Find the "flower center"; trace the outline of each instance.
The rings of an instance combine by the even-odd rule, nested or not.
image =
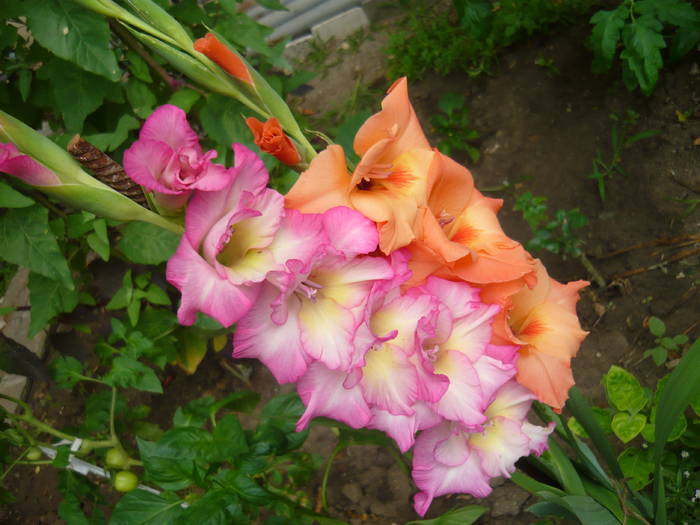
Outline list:
[[[315,303],[317,300],[316,296],[318,292],[323,286],[307,278],[297,285],[295,292],[300,295]]]

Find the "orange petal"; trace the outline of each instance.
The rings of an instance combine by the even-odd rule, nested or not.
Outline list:
[[[341,146],[335,145],[330,145],[313,159],[308,169],[302,173],[297,181],[285,197],[285,206],[306,213],[322,213],[331,208],[338,206],[345,206],[352,207],[349,197],[349,191],[350,175],[347,171],[344,152]]]
[[[549,302],[545,302],[534,307],[526,318],[518,325],[511,324],[514,333],[520,340],[529,344],[539,353],[550,355],[564,359],[569,359],[575,356],[581,343],[588,333],[581,329],[579,321],[575,311],[570,311],[560,305]]]
[[[226,45],[217,39],[215,35],[211,33],[207,33],[204,37],[199,39],[194,42],[194,49],[199,52],[205,55],[213,61],[232,76],[249,84],[253,84],[253,79],[246,65],[240,57]]]
[[[534,393],[540,401],[549,405],[558,411],[562,409],[568,397],[568,390],[575,384],[569,361],[535,351],[527,347],[520,350],[516,365],[518,371],[516,381]]]
[[[356,135],[354,143],[354,149],[361,158],[373,145],[385,139],[392,139],[392,144],[387,146],[377,160],[382,163],[389,163],[402,152],[415,148],[426,149],[431,149],[408,97],[407,81],[405,77],[395,82],[389,90],[382,103],[382,110],[371,117],[365,122]]]
[[[301,161],[301,157],[293,143],[284,132],[279,122],[276,118],[271,118],[264,123],[253,117],[246,118],[246,123],[253,134],[255,144],[264,152],[274,156],[283,163],[287,165],[293,166],[297,164]]]
[[[440,163],[439,175],[431,190],[429,201],[430,208],[436,216],[444,215],[452,217],[456,217],[461,214],[471,199],[474,186],[473,177],[467,169],[441,153],[437,152]]]

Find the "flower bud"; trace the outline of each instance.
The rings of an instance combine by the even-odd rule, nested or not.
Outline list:
[[[264,123],[253,117],[246,118],[246,123],[253,134],[255,144],[264,152],[274,156],[284,164],[292,166],[297,164],[301,161],[301,157],[294,144],[281,128],[279,121],[275,118],[271,118]]]

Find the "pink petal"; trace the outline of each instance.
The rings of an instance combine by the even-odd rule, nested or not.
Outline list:
[[[186,113],[180,108],[176,106],[166,104],[156,109],[148,118],[144,123],[139,134],[139,140],[152,140],[165,142],[174,152],[182,147],[194,147],[199,148],[198,138],[196,134],[190,126],[187,120]]]
[[[232,147],[234,154],[234,166],[231,170],[234,178],[238,178],[246,191],[256,194],[264,189],[269,181],[269,175],[265,166],[261,158],[254,152],[242,144],[238,143],[233,143]]]
[[[515,376],[517,370],[513,364],[506,364],[485,355],[476,360],[473,365],[479,378],[483,399],[485,404],[489,404],[494,397],[497,391],[508,381]]]
[[[232,172],[223,166],[209,162],[204,168],[205,172],[191,185],[192,188],[202,191],[217,191],[227,186],[233,176]]]
[[[167,182],[173,175],[166,172],[173,169],[172,162],[175,153],[168,145],[161,141],[148,139],[139,139],[130,146],[124,153],[123,159],[124,169],[127,174],[133,181],[150,190],[167,194],[179,194],[183,191],[171,189]]]
[[[544,427],[533,425],[526,421],[524,421],[522,427],[522,432],[528,437],[530,453],[533,453],[539,456],[548,448],[548,440],[549,436],[554,430],[556,424],[554,422],[550,422],[547,427]]]
[[[260,286],[236,286],[226,279],[220,277],[210,265],[199,256],[189,243],[184,235],[176,252],[167,263],[166,272],[166,279],[182,292],[181,304],[178,310],[178,321],[184,325],[191,325],[196,321],[196,312],[202,312],[212,317],[225,326],[229,326],[234,323],[250,309],[260,291]]]
[[[448,389],[442,397],[434,406],[437,413],[451,421],[458,421],[469,427],[477,427],[487,420],[483,412],[485,404],[482,394],[480,380],[477,372],[467,357],[459,351],[440,351],[440,356],[435,363],[435,371],[448,377],[450,382]]]
[[[396,415],[413,415],[412,405],[418,398],[417,373],[414,366],[400,349],[396,348],[390,343],[386,343],[381,348],[368,351],[365,356],[366,363],[363,369],[363,378],[361,384],[364,396],[368,403]]]
[[[0,171],[17,177],[29,185],[38,186],[50,186],[62,184],[59,177],[50,170],[27,155],[22,155],[14,144],[10,143],[0,143]]]
[[[298,380],[297,389],[300,396],[307,408],[297,424],[297,431],[304,429],[312,418],[320,416],[326,416],[343,422],[354,428],[365,427],[371,418],[371,412],[362,395],[360,388],[356,386],[347,390],[343,385],[348,374],[342,371],[330,370],[321,363],[316,362],[310,365],[308,371]]]
[[[480,457],[482,470],[489,476],[493,477],[500,476],[509,477],[515,469],[515,462],[520,458],[526,456],[530,453],[529,440],[526,434],[521,431],[522,422],[498,417],[488,424],[482,433],[473,434],[470,439],[470,444]]]
[[[421,287],[440,299],[444,304],[448,305],[454,318],[459,318],[471,314],[474,309],[472,303],[480,303],[480,290],[463,282],[455,282],[431,276],[427,280]]]
[[[358,212],[343,206],[337,206],[323,213],[323,224],[332,246],[347,257],[352,257],[359,254],[366,254],[375,250],[377,246],[379,237],[375,223],[371,221]]]
[[[486,414],[489,418],[502,417],[518,421],[522,421],[526,418],[535,397],[533,393],[515,381],[507,381],[498,391],[495,397],[486,410]]]
[[[300,305],[299,300],[295,298],[290,299],[288,307],[291,314],[285,324],[279,325],[271,321],[270,317],[271,309],[270,304],[279,292],[275,288],[267,284],[252,309],[240,319],[237,325],[233,343],[233,358],[257,358],[268,367],[280,384],[295,381],[306,372],[310,360],[306,355],[301,346],[297,316]]]
[[[412,447],[415,441],[415,435],[418,430],[430,428],[439,424],[443,419],[433,411],[423,402],[418,402],[413,405],[414,413],[411,415],[396,415],[384,410],[372,407],[372,419],[367,426],[374,429],[382,430],[395,440],[401,452],[406,452]]]
[[[299,262],[302,266],[295,266],[294,271],[298,273],[309,273],[312,264],[326,249],[328,241],[323,228],[323,223],[321,215],[315,214],[303,214],[296,210],[286,209],[283,220],[273,242],[269,248],[275,260],[281,264],[287,264],[287,261],[294,260]]]
[[[468,314],[454,320],[451,333],[448,339],[440,345],[443,349],[459,351],[470,358],[470,360],[475,361],[484,353],[491,339],[492,333],[492,328],[491,324],[492,320],[499,312],[499,307],[496,305],[490,305],[480,304],[476,305],[472,302],[472,311]]]

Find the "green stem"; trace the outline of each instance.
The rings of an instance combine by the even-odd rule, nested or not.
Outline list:
[[[335,447],[328,459],[324,472],[321,485],[320,492],[322,507],[326,512],[328,511],[327,500],[327,484],[330,471],[332,463],[336,456],[345,446],[338,442]]]
[[[591,277],[597,285],[601,288],[606,288],[606,281],[583,252],[581,252],[579,256],[578,255],[579,260],[588,272]]]
[[[28,447],[16,458],[15,459],[0,476],[0,484],[11,471],[21,460],[27,453],[28,452],[30,447]]]
[[[112,392],[110,410],[110,419],[109,423],[110,429],[110,436],[113,441],[118,441],[115,429],[115,416],[116,404],[117,392],[116,387],[112,387]]]

